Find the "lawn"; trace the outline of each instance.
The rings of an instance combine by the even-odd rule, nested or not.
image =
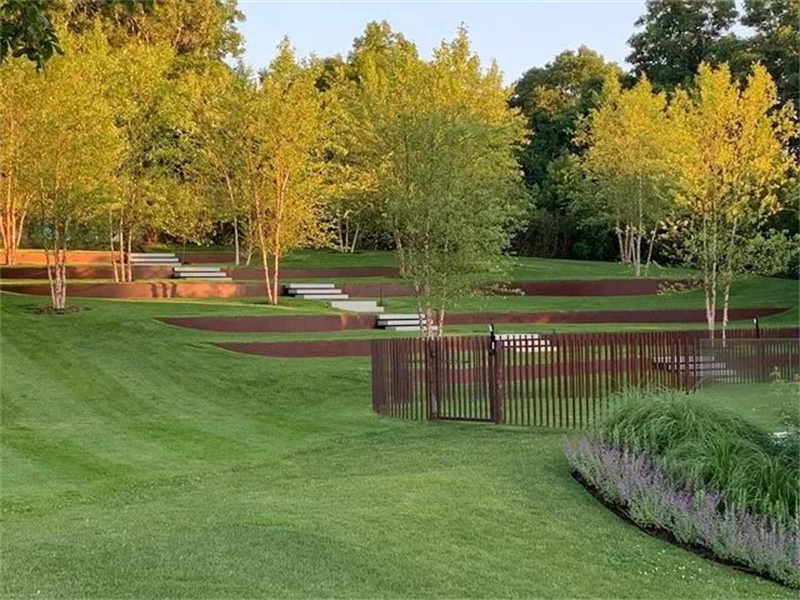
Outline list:
[[[538,258],[528,257],[515,257],[510,261],[507,278],[512,281],[626,278],[634,277],[633,267],[621,263]],[[281,268],[366,267],[390,267],[398,264],[394,253],[389,251],[363,251],[345,254],[329,249],[299,249],[289,253],[281,260]],[[678,267],[662,267],[655,265],[650,269],[649,277],[682,278],[691,276],[692,271]],[[191,260],[191,252],[233,252],[232,248],[221,246],[187,248],[185,253],[187,260]],[[153,246],[149,251],[171,251],[183,256],[182,246]],[[256,252],[250,266],[261,265],[260,256]],[[220,261],[220,265],[233,263]]]
[[[0,293],[2,404],[0,427],[0,513],[2,521],[2,597],[76,597],[497,598],[795,598],[796,592],[708,561],[645,535],[605,509],[570,478],[561,451],[563,432],[466,424],[402,422],[374,416],[369,409],[369,362],[365,359],[280,360],[239,355],[214,348],[207,342],[231,337],[166,326],[154,320],[158,315],[275,311],[238,304],[143,302],[77,300],[84,312],[62,316],[35,315],[31,309],[45,300]]]

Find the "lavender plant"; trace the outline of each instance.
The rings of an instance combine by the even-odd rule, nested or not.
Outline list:
[[[679,485],[667,474],[659,459],[646,451],[628,448],[606,442],[597,434],[565,445],[565,453],[571,467],[609,503],[624,507],[632,519],[640,525],[669,530],[679,542],[705,548],[721,559],[741,564],[792,587],[800,588],[800,523],[796,517],[778,518],[758,514],[726,498],[724,494],[695,479],[689,479]]]

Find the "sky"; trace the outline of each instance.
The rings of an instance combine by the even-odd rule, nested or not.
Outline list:
[[[562,51],[585,45],[626,68],[625,58],[629,52],[626,42],[634,31],[634,22],[644,11],[644,0],[425,1],[406,0],[392,1],[343,1],[325,0],[311,1],[239,0],[239,7],[247,18],[238,26],[245,39],[245,62],[256,69],[267,67],[281,38],[288,36],[301,58],[314,53],[319,56],[346,55],[356,37],[360,36],[369,21],[384,20],[416,44],[422,56],[427,57],[442,40],[452,38],[460,24],[466,25],[474,49],[486,65],[494,58],[504,73],[505,83],[512,83],[531,67],[543,66]]]

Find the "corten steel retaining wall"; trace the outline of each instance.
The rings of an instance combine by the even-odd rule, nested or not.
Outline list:
[[[388,268],[358,267],[345,267],[341,268],[295,269],[282,269],[282,275],[284,280],[295,279],[329,277],[333,278],[390,277],[396,276],[396,269]],[[114,275],[113,266],[87,266],[67,266],[67,273],[68,279],[113,279]],[[33,266],[8,266],[0,268],[0,279],[47,279],[47,272],[46,267]],[[147,279],[167,279],[171,277],[173,271],[172,267],[143,266],[133,266],[134,278],[138,280]],[[245,281],[254,280],[259,284],[263,279],[263,270],[244,267],[222,267],[224,271],[236,281]]]
[[[66,254],[67,263],[71,265],[86,265],[103,264],[110,265],[112,260],[112,252],[108,251],[96,251],[68,250]],[[22,265],[46,265],[46,257],[43,249],[20,249],[16,256],[17,264]],[[5,264],[4,258],[0,258],[0,264]]]
[[[370,329],[377,327],[375,315],[351,314],[340,315],[294,315],[265,317],[255,316],[213,317],[183,317],[163,318],[159,319],[167,324],[193,329],[234,333],[277,332],[329,332],[349,330]]]
[[[110,266],[95,266],[89,265],[81,266],[66,266],[67,280],[96,279],[114,279],[114,269]],[[29,266],[0,267],[0,279],[8,280],[23,279],[47,279],[47,267]],[[134,266],[132,270],[135,279],[169,279],[172,275],[172,267],[144,266]]]
[[[302,332],[371,329],[377,328],[377,320],[375,315],[342,314],[338,315],[237,316],[177,317],[160,319],[165,323],[195,329],[212,331],[250,333],[284,331],[298,331]],[[532,313],[487,313],[453,314],[448,317],[447,324],[521,324],[646,322],[661,323],[666,322],[705,323],[705,310],[649,310],[645,311],[576,311]],[[783,308],[733,309],[730,315],[732,321],[768,316],[785,311],[784,307]]]
[[[371,356],[371,340],[362,339],[360,340],[300,340],[280,342],[230,342],[216,343],[214,344],[231,351],[267,357],[291,357],[302,358],[348,356]],[[800,338],[800,329],[768,329],[761,332],[762,337]],[[608,361],[601,358],[583,362],[581,367],[591,372],[600,372],[608,367]],[[280,324],[276,322],[269,331],[278,332],[293,331],[297,325],[290,323]],[[733,330],[729,334],[731,339],[754,336],[753,330]],[[693,339],[703,339],[707,337],[707,330],[680,332]],[[325,317],[325,325],[328,331],[336,331],[344,324],[335,322],[329,317]],[[253,332],[252,323],[240,323],[236,332]],[[568,372],[572,372],[579,368],[575,362],[564,362],[564,369]],[[524,378],[524,372],[518,369],[509,371],[509,377]],[[226,325],[216,331],[233,332]],[[161,319],[165,322],[178,321],[182,319]],[[365,318],[362,316],[353,316],[349,318]],[[259,319],[259,317],[250,317],[247,319]]]
[[[371,340],[316,340],[314,341],[261,343],[257,342],[227,342],[217,343],[213,345],[235,352],[260,356],[294,358],[326,358],[349,357],[362,357],[369,356],[371,351]]]
[[[425,340],[421,338],[385,339],[372,341],[372,409],[382,415],[412,419],[485,421],[497,423],[565,428],[583,428],[603,417],[612,408],[616,393],[628,387],[662,387],[690,391],[709,373],[703,366],[705,358],[717,358],[703,353],[707,344],[697,332],[633,332],[604,334],[551,334],[538,339],[501,340],[486,336],[468,336]],[[798,353],[797,331],[793,331],[791,340],[764,339],[744,342],[744,336],[753,336],[753,331],[737,331],[730,336],[729,347],[738,347],[738,356],[759,367],[750,368],[748,381],[768,381],[762,357],[769,352],[773,360],[779,355],[783,362],[796,364]],[[764,336],[783,336],[780,331],[764,331]]]

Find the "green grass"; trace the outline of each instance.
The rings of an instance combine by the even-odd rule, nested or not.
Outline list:
[[[634,276],[633,268],[628,265],[607,262],[533,258],[529,257],[513,257],[507,279],[512,281],[623,278],[630,278]],[[343,254],[331,249],[299,249],[289,253],[282,259],[281,268],[362,267],[378,267],[397,266],[397,259],[392,251],[361,251],[351,254]],[[693,272],[679,267],[667,267],[653,266],[648,276],[653,277],[681,278],[690,276]],[[193,252],[232,252],[233,248],[229,246],[211,246],[207,247],[186,247],[187,258]],[[160,245],[151,247],[149,251],[171,251],[180,254],[184,251],[181,246],[170,246]],[[260,256],[254,253],[251,265],[261,265]],[[232,264],[222,261],[218,264]]]
[[[45,300],[0,293],[1,332],[0,507],[2,542],[0,591],[5,598],[152,597],[427,598],[794,598],[796,592],[707,561],[650,537],[617,519],[569,477],[560,432],[453,423],[414,423],[376,417],[369,409],[369,365],[366,359],[280,360],[233,354],[207,344],[226,336],[166,326],[153,320],[157,316],[233,311],[218,304],[76,300],[87,309],[78,315],[42,316],[31,311]],[[248,313],[274,309],[237,305],[234,311]]]
[[[459,299],[453,303],[450,312],[522,312],[576,310],[641,310],[677,308],[682,309],[703,309],[704,297],[702,290],[694,290],[689,292],[639,296],[561,297],[555,296],[498,296],[488,295]],[[756,278],[736,283],[732,291],[731,308],[782,307],[794,309],[781,320],[790,323],[797,323],[798,290],[796,281],[776,278]],[[413,312],[416,305],[413,297],[387,298],[385,302],[388,312]]]
[[[731,384],[711,383],[701,388],[700,392],[707,402],[715,406],[735,413],[770,431],[784,431],[786,427],[785,419],[781,416],[781,411],[787,409],[787,405],[792,400],[785,391],[771,384]],[[795,412],[800,412],[799,404]]]

